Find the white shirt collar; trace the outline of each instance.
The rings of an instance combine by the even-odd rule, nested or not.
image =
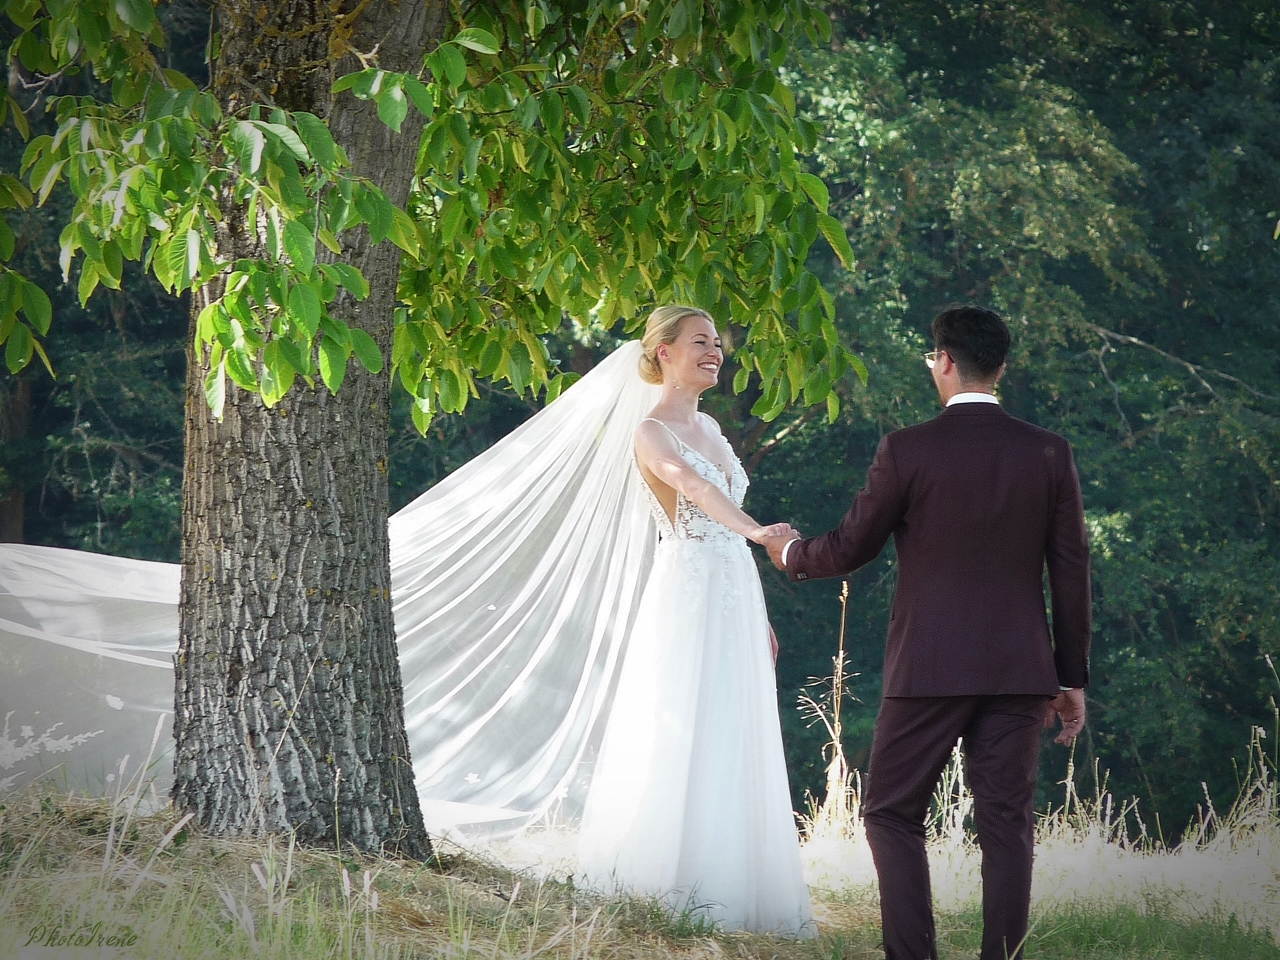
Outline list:
[[[948,400],[946,406],[949,407],[954,404],[961,403],[970,403],[974,402],[989,403],[999,405],[999,401],[991,394],[978,392],[963,392],[955,395]]]

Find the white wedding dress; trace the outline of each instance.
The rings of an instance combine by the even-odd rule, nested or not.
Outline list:
[[[759,580],[745,542],[683,506],[673,526],[660,510],[651,516],[633,454],[633,432],[660,395],[638,377],[639,342],[624,344],[544,410],[390,518],[393,603],[415,782],[429,833],[459,838],[509,834],[537,822],[579,823],[590,790],[592,812],[582,826],[583,852],[595,875],[619,879],[633,889],[720,904],[709,911],[726,926],[805,935],[813,932],[792,823]],[[39,546],[0,544],[0,794],[44,775],[65,788],[120,795],[135,774],[150,782],[144,796],[161,805],[172,781],[173,655],[177,648],[179,567]],[[738,465],[732,482],[705,472],[739,501],[747,485]],[[661,720],[654,734],[644,730],[644,717]],[[610,747],[596,765],[607,730]],[[716,471],[691,455],[695,469]]]
[[[712,920],[725,929],[770,932],[792,937],[817,935],[802,874],[796,826],[790,804],[765,606],[757,569],[746,541],[678,494],[675,519],[671,519],[646,484],[649,509],[660,532],[653,567],[640,604],[600,755],[592,778],[579,835],[579,872],[590,885],[662,897],[670,908]],[[726,441],[731,476],[675,437],[689,466],[741,506],[749,480]]]

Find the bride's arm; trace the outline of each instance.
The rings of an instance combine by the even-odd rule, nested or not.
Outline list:
[[[654,477],[676,490],[688,500],[700,507],[708,516],[737,533],[757,543],[762,542],[764,537],[784,533],[790,528],[788,524],[761,525],[748,515],[715,485],[698,474],[683,457],[676,441],[662,425],[651,421],[644,421],[636,429],[635,446],[637,460]]]

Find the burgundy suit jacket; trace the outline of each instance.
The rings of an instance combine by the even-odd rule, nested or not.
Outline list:
[[[957,403],[932,420],[883,437],[863,489],[838,527],[825,535],[792,543],[786,561],[791,580],[842,576],[875,559],[891,534],[895,540],[899,570],[887,639],[883,689],[885,697],[1020,694],[1057,695],[1061,688],[1088,685],[1091,614],[1089,553],[1079,481],[1068,442],[1063,437],[1014,418],[994,403]],[[1046,564],[1052,601],[1052,640],[1047,617],[1043,582]]]

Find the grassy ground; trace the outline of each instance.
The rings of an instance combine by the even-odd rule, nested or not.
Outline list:
[[[44,960],[118,958],[323,958],[470,957],[492,960],[543,957],[622,960],[633,957],[880,958],[877,902],[853,817],[841,825],[818,824],[805,852],[822,936],[802,943],[710,931],[690,917],[671,917],[649,900],[599,900],[560,880],[513,872],[482,856],[441,846],[437,860],[420,864],[291,847],[287,840],[231,841],[208,839],[166,814],[129,818],[127,803],[80,799],[32,789],[5,796],[0,811],[0,959]],[[1131,857],[1146,859],[1150,881],[1121,892],[1106,886],[1105,877],[1075,876],[1086,896],[1066,896],[1052,884],[1056,862],[1067,875],[1105,855],[1104,872],[1119,876],[1121,837],[1082,830],[1081,823],[1103,823],[1094,816],[1078,821],[1070,844],[1062,821],[1045,835],[1048,883],[1038,893],[1027,956],[1088,960],[1141,957],[1280,960],[1280,950],[1268,929],[1267,899],[1280,891],[1279,867],[1265,847],[1238,825],[1232,848],[1216,851],[1228,879],[1209,894],[1190,890],[1164,867],[1179,854],[1130,848]],[[980,937],[972,843],[937,832],[934,847],[940,954],[944,958],[975,957]]]

